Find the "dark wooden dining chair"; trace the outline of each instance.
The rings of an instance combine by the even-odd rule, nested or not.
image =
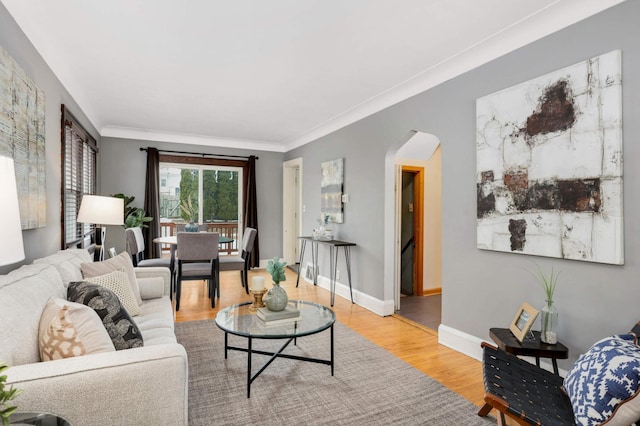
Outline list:
[[[215,307],[216,288],[219,298],[219,284],[218,253],[219,233],[197,232],[178,232],[177,237],[177,274],[176,279],[177,283],[176,294],[176,311],[179,310],[182,285],[182,281],[191,280],[206,280],[208,287],[208,294],[211,300],[211,307]]]
[[[220,271],[240,270],[241,282],[247,294],[249,293],[248,278],[248,270],[250,265],[251,257],[257,233],[257,230],[253,228],[247,227],[245,230],[242,243],[242,252],[236,256],[221,256],[219,263]]]

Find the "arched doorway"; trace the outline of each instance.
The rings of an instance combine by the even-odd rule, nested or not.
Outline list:
[[[441,262],[441,152],[438,138],[430,134],[412,130],[406,137],[390,149],[387,155],[385,170],[385,186],[388,190],[385,194],[385,240],[393,243],[384,245],[392,250],[385,250],[385,299],[392,294],[394,302],[394,311],[430,328],[436,329],[440,322]],[[439,295],[428,300],[424,296]],[[428,312],[421,307],[428,306]]]

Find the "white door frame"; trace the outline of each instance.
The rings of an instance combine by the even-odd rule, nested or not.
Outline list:
[[[400,239],[401,235],[402,199],[402,165],[396,163],[395,168],[394,196],[395,198],[394,245],[394,296],[395,310],[400,310],[401,278],[401,257],[402,243]]]
[[[300,232],[302,232],[302,194],[303,158],[296,158],[283,163],[283,260],[291,265],[297,263],[299,256],[299,242],[298,237]]]

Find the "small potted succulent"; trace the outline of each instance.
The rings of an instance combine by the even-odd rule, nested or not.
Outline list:
[[[268,309],[272,311],[280,311],[284,309],[288,302],[288,297],[286,291],[280,285],[281,282],[286,280],[285,268],[286,262],[281,260],[277,257],[268,261],[267,266],[267,272],[271,275],[273,282],[273,286],[266,294],[264,298],[264,302]]]

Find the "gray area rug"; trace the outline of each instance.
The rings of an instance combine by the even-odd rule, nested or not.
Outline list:
[[[177,339],[185,347],[189,357],[189,425],[325,425],[486,425],[495,423],[495,419],[477,417],[478,407],[341,324],[335,324],[335,376],[330,375],[330,366],[278,358],[252,383],[250,400],[246,396],[246,379],[247,357],[245,352],[229,351],[228,359],[224,360],[224,334],[212,320],[175,323]],[[298,339],[297,346],[290,344],[285,353],[324,359],[330,359],[330,335],[328,331]],[[281,345],[283,340],[254,340],[254,349],[272,349]],[[257,371],[269,357],[253,354],[253,372]],[[229,335],[229,343],[236,346],[246,347],[246,339]]]

